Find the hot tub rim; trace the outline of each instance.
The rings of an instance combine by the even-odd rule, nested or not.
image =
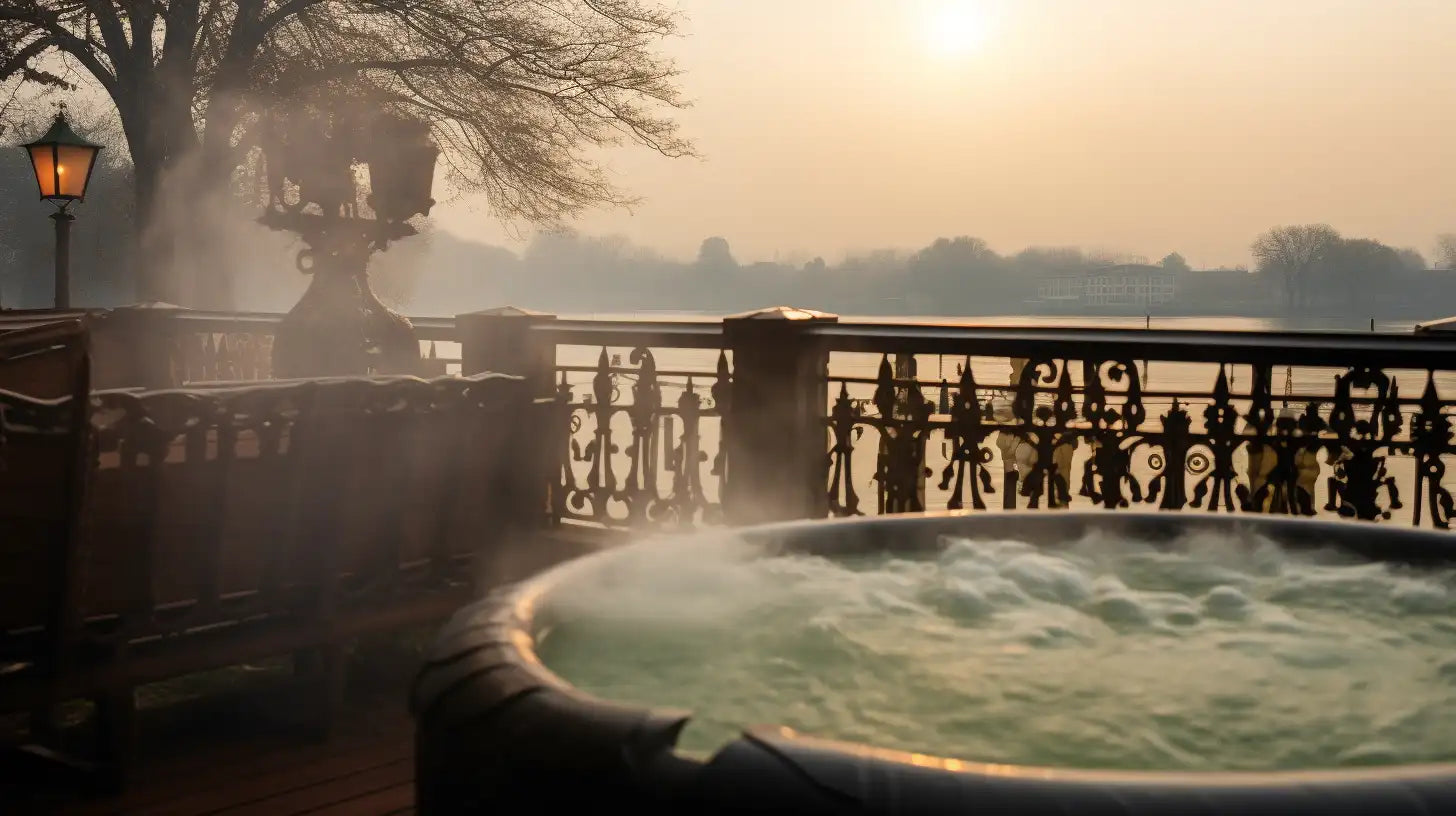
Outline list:
[[[459,611],[439,636],[421,675],[483,651],[494,651],[515,685],[562,696],[587,719],[602,722],[637,721],[643,748],[667,751],[680,761],[708,767],[742,742],[758,745],[785,758],[795,751],[836,755],[850,762],[880,762],[958,775],[1035,780],[1042,783],[1156,790],[1193,788],[1210,791],[1440,782],[1456,785],[1456,762],[1260,771],[1173,771],[1067,768],[989,762],[895,750],[867,744],[802,734],[779,724],[748,725],[704,760],[675,753],[677,737],[695,713],[667,707],[645,706],[600,698],[580,689],[546,667],[535,650],[534,617],[541,601],[555,588],[628,548],[645,546],[649,539],[579,557],[500,589]],[[742,538],[764,546],[768,552],[781,551],[794,536],[831,529],[858,531],[872,538],[886,529],[920,528],[925,538],[956,534],[956,528],[970,522],[975,529],[964,534],[982,536],[999,527],[1027,530],[1027,525],[1085,531],[1092,525],[1180,533],[1193,529],[1242,530],[1266,534],[1282,546],[1321,543],[1377,560],[1425,563],[1456,562],[1456,534],[1438,530],[1389,527],[1368,522],[1281,517],[1099,510],[997,512],[950,511],[909,515],[797,521],[703,532]],[[458,683],[448,687],[414,688],[411,708],[422,718]],[[1393,546],[1397,557],[1376,559],[1371,550]],[[848,551],[843,537],[823,536],[841,542],[818,550]],[[1381,539],[1380,546],[1370,545],[1369,538]],[[474,633],[484,639],[460,637]]]

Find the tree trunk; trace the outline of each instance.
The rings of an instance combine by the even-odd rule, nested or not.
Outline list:
[[[157,224],[166,160],[165,151],[156,132],[155,122],[143,98],[139,95],[130,99],[117,101],[134,168],[135,226],[135,298],[141,302],[178,302],[179,298],[172,279],[172,235]]]

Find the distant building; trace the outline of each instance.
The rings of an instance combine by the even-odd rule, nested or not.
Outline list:
[[[1081,272],[1056,274],[1044,277],[1038,283],[1038,300],[1047,303],[1055,303],[1071,306],[1147,306],[1172,303],[1176,294],[1176,276],[1161,266],[1143,264],[1124,264]]]

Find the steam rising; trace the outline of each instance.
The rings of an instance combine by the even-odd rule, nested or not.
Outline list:
[[[193,151],[164,172],[152,215],[138,239],[143,248],[142,257],[157,258],[166,268],[158,271],[169,301],[205,309],[285,312],[297,301],[309,282],[293,265],[296,238],[271,231],[254,222],[258,210],[227,188],[208,183],[204,178],[200,151]]]
[[[1456,573],[1362,563],[1332,552],[1291,554],[1266,541],[1201,534],[1164,551],[1142,542],[1092,537],[1048,550],[1017,541],[950,540],[940,555],[914,559],[878,556],[834,561],[802,556],[756,558],[752,547],[725,534],[708,540],[671,540],[625,550],[563,586],[544,618],[554,624],[541,638],[542,659],[570,682],[604,697],[695,710],[683,748],[711,752],[748,724],[781,723],[816,735],[978,760],[1061,766],[1137,769],[1268,770],[1456,759],[1456,623]]]
[[[570,589],[550,602],[550,614],[566,620],[588,617],[626,627],[662,629],[702,628],[734,625],[759,604],[772,601],[780,589],[758,578],[759,549],[728,532],[686,539],[674,537],[654,539],[617,552],[571,582]]]

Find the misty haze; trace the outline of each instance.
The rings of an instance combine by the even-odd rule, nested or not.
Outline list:
[[[675,135],[616,126],[606,134],[647,148],[578,142],[577,161],[598,164],[602,185],[543,202],[489,193],[468,180],[515,185],[490,159],[442,161],[427,233],[374,258],[372,276],[381,298],[405,314],[446,315],[507,303],[566,313],[728,312],[781,301],[864,315],[1128,314],[1337,318],[1340,325],[1437,317],[1453,299],[1456,219],[1447,190],[1456,188],[1456,164],[1448,143],[1456,81],[1440,56],[1456,31],[1456,11],[1441,4],[1348,3],[1327,14],[1320,3],[1058,3],[928,0],[725,4],[682,0],[676,36],[662,41],[662,54],[676,62],[675,92],[648,94],[677,105]],[[291,268],[292,240],[250,224],[247,207],[170,175],[157,183],[177,232],[169,303],[250,311],[287,311],[308,283]],[[144,300],[126,263],[136,227],[126,126],[92,77],[62,51],[33,64],[76,85],[65,99],[89,131],[107,144],[76,230],[75,299],[80,305],[105,306]],[[27,202],[25,156],[15,149],[4,157],[1,302],[11,308],[47,305],[49,243],[40,206]],[[22,140],[42,131],[61,90],[12,73],[4,97],[5,135]],[[1330,256],[1306,270],[1257,248],[1272,228],[1304,224],[1332,226]],[[192,276],[222,276],[224,285],[198,286]],[[1292,275],[1307,292],[1288,291]]]
[[[1456,1],[1434,0],[0,0],[0,813],[434,815],[532,812],[961,814],[1456,813],[1456,171]]]

